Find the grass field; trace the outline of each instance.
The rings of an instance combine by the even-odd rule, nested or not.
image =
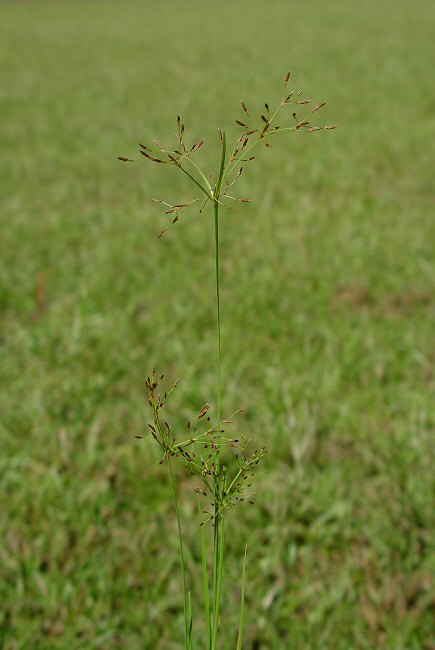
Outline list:
[[[215,401],[213,230],[211,215],[187,215],[160,241],[154,239],[165,222],[151,195],[178,202],[191,195],[182,177],[149,164],[122,166],[116,155],[135,156],[137,142],[173,136],[176,113],[182,114],[193,141],[207,139],[201,155],[206,166],[219,156],[218,126],[235,133],[241,98],[253,106],[280,98],[281,78],[290,67],[296,87],[315,100],[328,100],[322,119],[340,124],[339,130],[281,139],[240,178],[240,192],[253,202],[224,215],[222,227],[223,283],[224,413],[247,406],[238,428],[271,450],[257,476],[255,506],[240,507],[228,520],[229,567],[227,572],[223,615],[229,622],[222,650],[234,649],[243,545],[248,542],[246,650],[434,650],[433,609],[435,601],[434,494],[434,218],[433,165],[435,129],[434,55],[435,4],[423,1],[261,0],[214,3],[194,0],[59,2],[4,1],[0,5],[1,336],[0,583],[0,650],[169,650],[181,647],[183,623],[176,527],[166,472],[151,441],[134,439],[148,421],[143,380],[154,365],[181,382],[172,402],[174,423],[184,421],[206,401]],[[195,603],[200,589],[200,550],[194,533],[195,501],[192,484],[179,469],[183,516],[187,519],[188,567],[194,578]]]

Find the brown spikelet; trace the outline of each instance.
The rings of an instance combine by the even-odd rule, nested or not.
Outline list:
[[[204,143],[204,141],[202,141],[198,143],[193,145],[190,151],[191,153],[197,151]]]
[[[266,124],[268,123],[268,119],[263,115],[259,116],[261,117],[262,121],[266,123]]]
[[[222,131],[218,128],[219,137],[222,144],[223,144],[224,140],[223,136]]]
[[[246,105],[244,101],[242,100],[241,99],[241,103],[243,111],[249,116],[249,113]]]
[[[241,121],[236,119],[237,120],[235,120],[238,125],[244,128],[248,128],[247,125],[242,122]]]
[[[150,154],[143,150],[141,150],[140,153],[147,158],[157,163],[163,163],[166,162],[162,160],[150,155]]]
[[[118,156],[118,160],[125,162],[135,162],[135,161],[130,159],[126,157]]]
[[[206,403],[201,409],[199,417],[200,418],[204,417],[207,413],[210,408],[210,404],[208,403]]]
[[[327,125],[323,128],[326,130],[332,130],[338,127],[338,125],[336,124],[332,125]]]
[[[305,104],[311,103],[312,100],[308,99],[302,99],[295,102],[298,104],[304,105]]]
[[[315,112],[322,108],[322,107],[326,105],[326,102],[324,101],[322,102],[316,106],[313,110],[313,112]]]
[[[291,71],[289,71],[284,78],[284,86],[286,86],[290,78],[291,73],[289,72]]]

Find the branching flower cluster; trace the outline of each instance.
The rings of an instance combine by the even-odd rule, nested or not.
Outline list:
[[[244,437],[236,438],[226,436],[224,426],[233,424],[235,416],[244,410],[240,409],[229,418],[221,420],[220,424],[212,424],[209,412],[210,404],[206,403],[200,410],[194,422],[188,421],[182,436],[177,436],[163,414],[167,399],[177,386],[178,381],[167,391],[160,392],[159,388],[164,379],[164,375],[158,376],[155,370],[145,379],[149,405],[152,411],[152,422],[148,426],[151,436],[159,446],[162,453],[161,465],[166,460],[174,457],[183,461],[189,473],[200,479],[201,485],[196,487],[196,493],[209,498],[210,505],[214,509],[212,513],[205,511],[210,519],[203,521],[213,521],[215,517],[239,502],[250,499],[253,495],[246,492],[251,486],[250,480],[254,474],[254,470],[259,461],[268,451],[264,447],[249,453],[250,441]],[[231,449],[235,451],[236,468],[233,475],[229,476],[227,465],[224,470],[224,478],[218,492],[216,492],[216,480],[220,474],[215,455],[223,448]]]
[[[312,123],[312,116],[325,106],[326,102],[318,103],[302,117],[298,116],[299,108],[313,104],[312,99],[302,98],[302,91],[296,92],[287,88],[291,73],[287,73],[283,80],[284,92],[280,102],[273,111],[267,102],[264,103],[264,111],[253,120],[245,102],[241,100],[241,107],[244,114],[243,119],[235,119],[236,123],[242,130],[233,147],[228,147],[225,133],[218,129],[219,136],[223,149],[220,171],[216,178],[211,174],[207,175],[194,160],[194,154],[199,151],[204,144],[204,140],[189,146],[186,141],[185,125],[177,115],[176,147],[172,149],[164,148],[159,141],[154,140],[155,148],[139,143],[139,153],[147,159],[158,164],[173,164],[188,177],[202,194],[189,201],[173,204],[158,198],[151,199],[165,206],[164,214],[169,215],[170,221],[169,225],[178,222],[180,212],[201,201],[200,213],[210,201],[228,209],[230,205],[229,201],[249,202],[250,199],[234,196],[229,192],[244,171],[244,165],[254,160],[253,150],[259,143],[270,149],[270,138],[278,134],[293,132],[311,133],[323,130],[331,130],[337,128],[336,124],[319,126]],[[279,116],[287,117],[281,111],[292,107],[291,117],[294,123],[289,126],[281,126],[275,123]],[[119,160],[126,162],[138,162],[120,155]],[[158,239],[166,233],[169,226],[159,232]]]

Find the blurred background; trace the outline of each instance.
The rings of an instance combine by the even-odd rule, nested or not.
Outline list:
[[[244,544],[248,544],[246,649],[349,649],[433,650],[434,560],[434,271],[433,168],[435,125],[434,55],[435,5],[426,1],[264,0],[210,2],[163,0],[4,1],[0,5],[1,332],[0,587],[0,649],[5,650],[180,649],[182,613],[176,525],[167,474],[150,439],[136,440],[148,420],[143,380],[154,365],[180,383],[172,401],[171,420],[179,426],[207,401],[215,402],[215,359],[213,227],[210,213],[186,213],[161,241],[154,237],[167,223],[152,195],[174,203],[191,198],[191,188],[180,175],[144,160],[133,166],[119,163],[117,155],[137,158],[137,141],[173,143],[176,114],[183,116],[190,142],[206,141],[197,158],[213,173],[219,156],[218,126],[234,137],[242,98],[255,113],[281,99],[283,75],[292,70],[291,87],[317,102],[327,100],[318,122],[340,124],[335,131],[277,137],[272,150],[263,150],[239,181],[239,194],[253,199],[222,216],[222,289],[224,413],[246,406],[237,429],[271,451],[256,475],[255,506],[239,507],[228,519],[229,563],[224,590],[224,650],[235,647],[240,577]],[[188,542],[188,564],[198,599],[201,584],[193,486],[180,467],[177,473]]]

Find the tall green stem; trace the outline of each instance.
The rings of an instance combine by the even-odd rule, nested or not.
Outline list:
[[[217,422],[220,430],[221,425],[221,334],[220,311],[220,266],[219,243],[219,204],[216,200],[214,204],[215,243],[215,273],[216,295],[217,341]],[[219,452],[217,452],[217,459],[219,459]]]
[[[219,508],[221,484],[219,449],[216,450],[216,460],[215,495],[214,538],[213,575],[213,634],[211,650],[216,649],[220,604],[222,571],[223,549],[223,521]],[[220,432],[222,419],[221,406],[221,333],[220,310],[220,261],[219,238],[219,204],[217,199],[214,204],[215,248],[215,269],[216,303],[217,345],[217,427]]]
[[[213,626],[212,650],[217,650],[217,638],[218,634],[222,587],[222,582],[224,559],[224,517],[219,514],[219,526],[216,527],[218,539],[217,553],[216,582],[216,591],[214,611]]]
[[[178,528],[180,553],[182,577],[183,582],[184,602],[185,637],[185,650],[191,650],[191,633],[189,617],[189,595],[187,590],[185,566],[183,540],[180,516],[176,489],[170,456],[168,458],[168,462],[170,473],[171,482],[176,513]]]

